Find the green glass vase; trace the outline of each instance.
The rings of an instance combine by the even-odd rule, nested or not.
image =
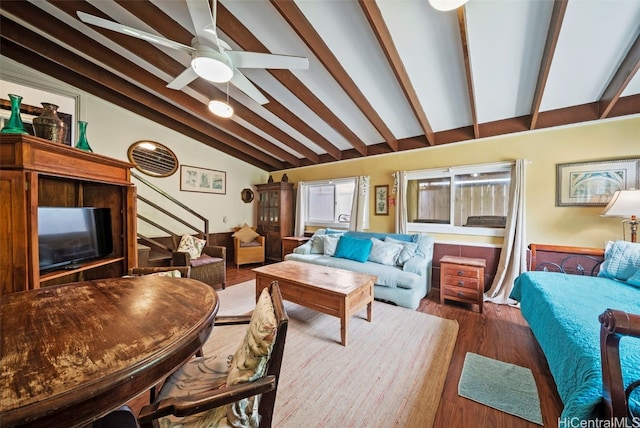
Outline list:
[[[0,133],[7,134],[29,134],[25,127],[21,119],[20,112],[20,106],[22,98],[20,95],[9,94],[10,101],[11,105],[11,112],[10,117],[8,121],[4,127],[0,131]]]
[[[79,149],[91,152],[94,152],[91,148],[87,139],[86,134],[87,122],[83,121],[78,121],[79,133],[79,137],[75,147]]]

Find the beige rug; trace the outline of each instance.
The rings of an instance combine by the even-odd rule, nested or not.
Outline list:
[[[273,422],[273,427],[432,427],[458,332],[457,322],[374,301],[372,323],[367,322],[365,310],[351,318],[349,325],[349,342],[347,348],[340,344],[339,319],[287,302],[286,306],[290,320]],[[221,315],[241,314],[251,310],[255,303],[254,280],[219,291]],[[231,355],[241,338],[244,327],[216,327],[204,349],[205,354]]]

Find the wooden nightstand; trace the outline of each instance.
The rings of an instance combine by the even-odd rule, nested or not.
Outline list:
[[[286,255],[292,253],[295,248],[303,244],[308,241],[311,237],[283,237],[282,240],[282,259]]]
[[[440,259],[440,270],[441,274],[440,283],[440,303],[444,304],[445,299],[453,300],[478,305],[480,314],[483,310],[484,270],[487,262],[483,259],[449,256],[445,256]]]

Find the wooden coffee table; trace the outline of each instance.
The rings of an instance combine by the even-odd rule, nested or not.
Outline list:
[[[371,275],[295,261],[286,261],[272,264],[253,269],[256,274],[256,296],[274,280],[278,281],[282,295],[284,299],[321,312],[340,318],[341,340],[342,345],[347,346],[348,330],[348,321],[350,317],[366,306],[367,310],[367,321],[371,322],[374,284],[377,279],[377,275]]]

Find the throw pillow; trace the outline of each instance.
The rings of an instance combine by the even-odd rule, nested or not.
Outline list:
[[[206,244],[206,240],[203,240],[186,234],[181,237],[179,245],[177,249],[178,252],[188,252],[191,258],[196,258],[200,257],[202,251]]]
[[[626,282],[629,284],[640,288],[640,269],[638,269]]]
[[[372,247],[372,241],[369,239],[359,239],[344,235],[340,237],[334,256],[335,257],[349,259],[363,263],[367,261]]]
[[[633,243],[621,240],[617,240],[611,246],[607,245],[605,252],[605,259],[601,266],[598,276],[616,279],[625,281],[632,277],[640,267],[640,243]]]
[[[242,243],[248,243],[253,241],[260,235],[249,226],[245,223],[240,229],[235,232],[232,236],[238,239]]]
[[[403,266],[408,260],[414,256],[417,250],[418,246],[416,243],[397,240],[389,237],[385,237],[385,242],[390,242],[402,244],[403,247],[398,256],[395,263],[399,266]]]
[[[337,247],[338,242],[342,234],[328,234],[322,236],[323,240],[323,247],[324,251],[323,254],[329,256],[333,256]]]
[[[367,260],[380,264],[392,266],[396,265],[396,261],[398,256],[403,249],[403,245],[399,243],[388,242],[380,240],[376,238],[371,238],[372,244],[371,251]]]
[[[311,246],[310,253],[313,254],[324,254],[324,238],[325,234],[324,233],[321,235],[315,235],[311,238],[310,243],[311,241]]]
[[[236,384],[250,382],[264,375],[269,356],[277,333],[277,324],[274,309],[269,291],[266,287],[261,293],[252,315],[251,320],[244,339],[232,357],[226,385],[231,386]],[[259,399],[256,395],[249,398],[237,401],[227,406],[227,418],[230,426],[258,426],[259,418],[258,409]]]

